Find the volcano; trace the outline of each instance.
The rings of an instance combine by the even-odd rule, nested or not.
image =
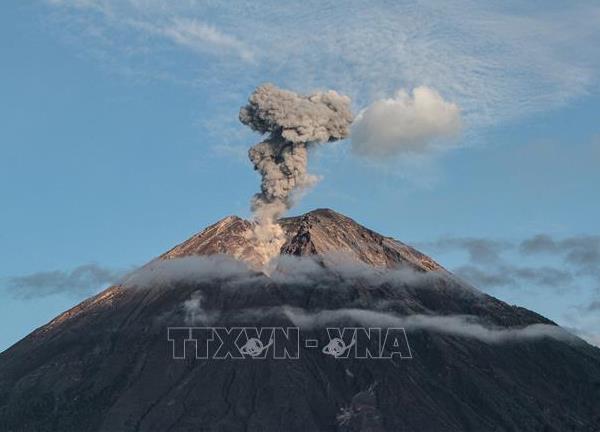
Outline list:
[[[600,350],[561,330],[555,323],[527,309],[505,303],[461,281],[430,258],[407,245],[374,232],[331,210],[322,209],[278,221],[287,236],[272,271],[267,274],[257,267],[257,254],[250,235],[253,223],[234,216],[227,217],[148,263],[123,281],[67,311],[0,354],[0,431],[13,431],[383,431],[600,431]],[[199,343],[184,342],[184,356],[178,355],[169,329],[201,328],[299,328],[303,335],[296,354],[277,358],[269,352],[278,348],[249,338],[242,348],[237,339],[228,348],[241,350],[236,355],[223,358],[197,356]],[[337,349],[325,328],[403,328],[410,355],[368,356],[333,356]],[[357,337],[353,351],[338,340],[347,353],[359,353]],[[263,350],[269,355],[256,359],[252,353]]]

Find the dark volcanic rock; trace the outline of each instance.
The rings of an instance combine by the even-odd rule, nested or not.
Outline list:
[[[464,335],[424,329],[407,330],[413,359],[338,359],[301,346],[300,359],[174,360],[172,346],[167,339],[167,327],[189,325],[188,304],[213,317],[210,325],[293,326],[280,305],[308,312],[369,309],[397,316],[425,315],[444,316],[469,315],[497,328],[521,328],[531,324],[554,324],[536,313],[508,304],[463,285],[429,258],[406,245],[373,232],[330,210],[320,210],[280,221],[288,238],[281,253],[301,257],[314,256],[321,271],[304,278],[277,278],[250,271],[242,275],[232,272],[211,279],[189,278],[139,286],[132,284],[115,286],[69,310],[0,354],[0,431],[359,431],[600,431],[600,350],[581,341],[539,337],[493,343]],[[247,237],[252,223],[230,216],[159,257],[150,266],[183,257],[221,254],[252,261],[252,246]],[[411,268],[411,274],[437,276],[404,280],[400,277],[377,279],[350,277],[329,264],[330,255],[341,255],[373,270]],[[325,343],[322,330],[311,326],[305,334]],[[335,324],[355,324],[350,318]]]

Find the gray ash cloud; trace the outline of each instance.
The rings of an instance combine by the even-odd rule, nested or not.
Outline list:
[[[254,167],[261,175],[261,183],[260,192],[253,197],[251,205],[257,224],[254,236],[266,263],[277,253],[283,242],[283,233],[275,221],[287,210],[291,208],[298,193],[315,184],[318,178],[308,172],[308,151],[311,146],[347,138],[353,118],[350,108],[350,98],[333,91],[317,92],[307,96],[279,88],[271,84],[265,84],[258,87],[251,95],[247,105],[241,108],[239,116],[240,121],[255,131],[267,135],[266,139],[250,148],[248,155]]]
[[[247,105],[241,108],[239,117],[241,122],[261,134],[268,134],[267,139],[253,146],[249,152],[249,157],[255,168],[261,175],[261,191],[253,198],[253,209],[257,212],[267,206],[274,206],[280,213],[293,205],[293,192],[314,184],[315,178],[308,173],[307,168],[308,149],[311,145],[339,140],[347,137],[353,117],[350,108],[350,98],[334,91],[318,92],[305,96],[286,90],[281,89],[271,84],[265,84],[258,87],[250,97]]]

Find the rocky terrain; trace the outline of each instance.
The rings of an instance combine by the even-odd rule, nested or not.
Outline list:
[[[249,237],[252,223],[233,216],[223,219],[144,266],[130,278],[71,309],[0,354],[0,431],[13,431],[479,431],[600,431],[600,350],[574,337],[555,337],[556,324],[534,312],[505,303],[462,283],[430,258],[403,243],[378,234],[331,210],[316,210],[305,215],[279,220],[287,236],[275,272],[267,275],[253,267],[253,244]],[[349,326],[368,325],[363,316],[405,321],[412,359],[335,358],[301,345],[299,359],[195,359],[173,359],[173,346],[167,339],[168,326],[297,326],[299,321],[306,327],[304,335],[325,343],[322,325]]]
[[[317,256],[325,260],[329,255],[342,255],[352,260],[359,261],[372,266],[391,268],[406,265],[419,270],[442,270],[441,266],[422,253],[396,240],[381,235],[364,227],[347,217],[328,209],[319,209],[298,217],[280,219],[280,223],[286,234],[287,240],[281,249],[281,255],[308,256]],[[180,258],[185,256],[225,254],[240,260],[252,263],[254,254],[251,238],[252,223],[236,216],[229,216],[199,233],[161,256],[162,259]]]

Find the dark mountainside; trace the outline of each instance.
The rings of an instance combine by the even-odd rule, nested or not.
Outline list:
[[[422,329],[406,329],[413,359],[338,359],[301,346],[300,360],[249,359],[237,360],[173,360],[173,349],[167,338],[167,326],[187,326],[185,303],[201,297],[202,311],[219,314],[211,325],[293,326],[288,316],[272,311],[284,304],[312,312],[344,308],[381,310],[396,315],[470,315],[499,328],[520,328],[532,324],[554,324],[534,312],[508,304],[466,286],[425,255],[393,239],[382,236],[331,210],[316,210],[304,215],[280,220],[287,239],[280,254],[314,258],[322,272],[305,279],[270,277],[250,270],[243,276],[231,271],[210,279],[189,279],[139,286],[127,284],[114,286],[67,311],[0,354],[0,431],[131,431],[600,431],[600,350],[579,340],[563,340],[547,337],[508,340],[497,344],[462,335]],[[153,265],[195,255],[226,255],[252,263],[253,246],[247,235],[251,222],[229,216],[174,248],[140,270],[152,275]],[[433,275],[407,282],[395,277],[378,281],[351,277],[335,268],[338,257],[378,269],[410,268],[416,275]],[[250,310],[265,312],[258,317],[243,313]],[[292,266],[304,263],[299,258]]]

